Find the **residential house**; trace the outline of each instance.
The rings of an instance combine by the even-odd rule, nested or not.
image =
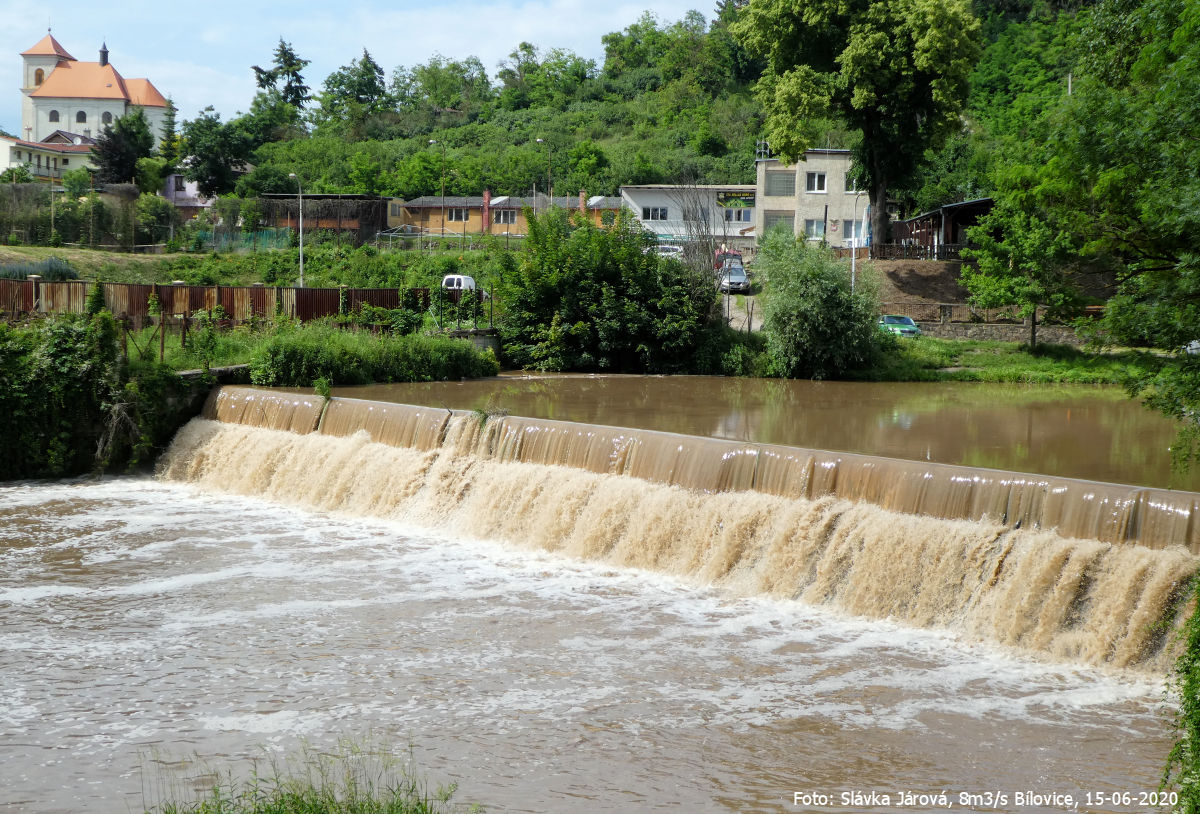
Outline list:
[[[750,184],[706,185],[683,185],[651,184],[622,186],[620,190],[622,203],[644,227],[655,235],[660,242],[679,244],[699,240],[712,240],[730,247],[750,251],[754,246],[756,201],[756,187]]]
[[[91,167],[90,152],[96,140],[87,136],[59,130],[52,133],[39,143],[0,135],[0,169],[25,165],[34,177],[56,180],[61,179],[63,173],[81,167]]]
[[[192,218],[212,207],[213,199],[201,195],[198,189],[198,182],[186,179],[184,175],[179,173],[173,173],[166,177],[161,194],[179,210],[181,217],[185,220]]]
[[[486,190],[482,196],[424,196],[409,201],[391,200],[388,210],[388,227],[422,234],[523,236],[528,232],[524,209],[540,212],[551,206],[585,212],[596,226],[604,225],[606,213],[610,220],[620,208],[620,198],[603,196],[553,197],[540,195],[530,198],[514,196],[493,196]]]
[[[806,152],[804,160],[795,164],[787,164],[763,151],[756,162],[757,180],[756,185],[759,207],[755,222],[757,235],[762,236],[768,229],[784,224],[793,234],[836,247],[864,246],[869,230],[867,210],[869,202],[867,191],[857,187],[851,174],[851,154],[849,150],[833,149],[811,149]]]

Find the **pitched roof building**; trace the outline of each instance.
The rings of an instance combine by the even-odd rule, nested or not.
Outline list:
[[[74,57],[48,32],[39,42],[22,53],[22,126],[18,138],[25,142],[39,143],[58,131],[66,131],[88,138],[98,137],[105,126],[136,108],[142,108],[153,135],[157,138],[167,113],[167,100],[147,78],[124,78],[108,60],[109,50],[102,44],[97,62],[81,62]]]

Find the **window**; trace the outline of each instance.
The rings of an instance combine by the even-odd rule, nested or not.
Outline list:
[[[177,192],[186,192],[186,181],[183,175],[174,175],[174,190]]]
[[[794,213],[786,212],[768,212],[764,213],[764,232],[769,230],[776,226],[783,224],[787,226],[789,232],[794,231]]]
[[[806,191],[809,193],[826,193],[826,174],[823,172],[808,172],[806,175]]]
[[[87,116],[86,112],[82,111],[78,111],[75,118],[76,123],[87,123]]]
[[[825,224],[824,220],[809,219],[805,221],[805,235],[810,240],[819,240],[824,238],[825,232]]]
[[[390,216],[394,217],[398,217],[402,215],[402,206],[399,204],[394,202],[389,204],[389,212]]]
[[[466,222],[468,219],[468,210],[465,208],[451,208],[447,210],[447,221],[452,222]]]
[[[843,224],[844,230],[843,234],[848,243],[852,239],[856,245],[864,245],[860,242],[863,236],[863,224],[861,220],[844,220]]]
[[[753,221],[753,209],[747,208],[728,208],[724,210],[724,217],[726,222],[748,223]]]
[[[766,171],[765,176],[765,196],[795,196],[795,174],[791,171]]]
[[[845,177],[845,191],[849,193],[858,193],[857,183],[851,174],[847,173]]]
[[[35,71],[34,78],[34,85],[39,86],[43,83],[45,74],[43,69],[40,68]]]
[[[112,120],[112,115],[109,111],[102,114],[101,121],[104,125],[111,124]]]
[[[52,123],[58,123],[60,120],[60,113],[56,110],[50,110],[49,113],[48,121]]]
[[[69,159],[65,157],[62,160],[62,165],[66,167],[69,163]]]
[[[693,223],[698,223],[707,225],[709,222],[709,211],[705,208],[698,206],[691,206],[684,209],[683,217],[686,222]]]
[[[493,211],[493,224],[505,224],[510,225],[516,223],[516,210],[512,209],[498,209]]]
[[[642,221],[664,221],[668,219],[668,211],[667,207],[642,207]]]

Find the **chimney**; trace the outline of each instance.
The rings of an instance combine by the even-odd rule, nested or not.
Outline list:
[[[579,210],[581,213],[586,212],[586,192],[582,187],[579,192],[578,197]]]
[[[102,46],[99,53],[100,57],[99,64],[102,68],[103,67],[108,65],[108,58],[109,52],[106,46],[106,43],[102,43]]]

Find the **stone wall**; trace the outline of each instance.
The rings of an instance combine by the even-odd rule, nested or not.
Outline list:
[[[1028,323],[982,323],[960,322],[919,322],[923,335],[948,339],[965,339],[987,341],[1028,342],[1030,329]],[[1068,326],[1039,324],[1037,331],[1038,343],[1042,342],[1080,346],[1084,341]]]

